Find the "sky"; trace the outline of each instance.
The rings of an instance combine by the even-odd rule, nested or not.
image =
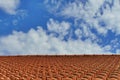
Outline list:
[[[119,54],[120,52],[120,4],[120,0],[0,0],[0,55],[71,55],[92,54]]]

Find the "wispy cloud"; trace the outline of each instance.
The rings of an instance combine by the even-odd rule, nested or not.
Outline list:
[[[47,28],[47,30],[43,29],[44,26],[39,26],[37,30],[31,28],[27,33],[14,31],[13,34],[3,37],[0,38],[0,52],[1,54],[8,53],[9,55],[20,54],[50,54],[48,55],[55,54],[102,54],[112,53],[110,52],[114,49],[116,50],[113,52],[119,53],[120,49],[118,48],[119,44],[119,40],[115,40],[113,37],[109,42],[109,44],[104,44],[105,39],[102,43],[102,39],[99,35],[106,39],[109,35],[109,31],[110,31],[116,35],[114,36],[119,36],[120,34],[120,22],[119,24],[120,18],[119,14],[120,12],[120,1],[118,0],[86,0],[86,2],[78,1],[79,0],[71,1],[71,0],[65,3],[63,1],[65,0],[56,1],[58,0],[51,0],[51,3],[49,0],[45,0],[45,5],[47,5],[48,9],[52,11],[49,12],[54,12],[54,15],[57,16],[64,18],[64,19],[60,21],[52,18],[49,19],[46,24]],[[72,20],[74,22],[68,21],[72,19]],[[74,39],[72,36],[76,37],[78,37]],[[65,40],[65,37],[67,37],[67,40]],[[15,11],[16,8],[12,10]]]
[[[55,33],[53,33],[47,34],[46,30],[43,30],[42,27],[39,26],[37,30],[32,29],[27,33],[20,32],[14,31],[13,34],[10,35],[5,37],[0,38],[0,52],[1,54],[5,54],[8,53],[8,55],[19,55],[24,54],[22,55],[29,54],[38,54],[45,55],[43,54],[53,55],[57,54],[61,55],[66,54],[70,55],[71,54],[84,54],[84,53],[88,54],[105,53],[109,53],[104,50],[106,49],[101,47],[97,44],[90,41],[92,40],[88,39],[84,41],[78,39],[78,40],[67,39],[69,40],[67,41],[65,41],[60,38],[59,38],[54,35],[58,30],[58,34],[63,36],[64,38],[67,31],[66,31],[70,26],[71,25],[67,22],[63,21],[64,22],[59,22],[53,19],[49,19],[47,28],[48,26],[49,31],[55,31]],[[62,30],[61,28],[62,26]]]
[[[77,28],[75,31],[75,34],[80,36],[78,37],[80,38],[85,37],[89,38],[93,37],[93,40],[96,41],[96,38],[98,42],[101,42],[102,39],[97,35],[100,35],[106,37],[110,36],[109,33],[109,31],[113,33],[114,34],[115,32],[115,36],[120,36],[120,25],[119,27],[120,23],[119,24],[120,18],[119,17],[120,11],[120,0],[85,0],[85,2],[81,1],[74,0],[76,1],[68,1],[68,4],[62,5],[59,5],[59,9],[58,7],[56,11],[56,14],[60,14],[59,15],[64,17],[70,19],[72,18],[74,21],[74,23]],[[96,32],[90,30],[94,29]],[[55,3],[53,2],[57,0],[53,0],[52,4],[53,3]],[[57,2],[60,4],[60,1]],[[101,43],[101,44],[105,44],[103,43],[105,42]],[[111,44],[108,45],[111,46]],[[62,4],[62,0],[61,3]],[[87,35],[88,33],[88,37]],[[114,38],[113,39],[114,41]],[[116,53],[116,50],[115,51]]]
[[[20,2],[20,0],[0,0],[0,8],[7,13],[12,15],[15,14],[16,14],[16,10]]]

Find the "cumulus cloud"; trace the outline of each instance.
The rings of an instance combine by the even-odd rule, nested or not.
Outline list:
[[[7,52],[7,55],[29,55],[38,54],[45,55],[45,54],[49,55],[53,55],[57,54],[60,55],[69,54],[67,55],[76,54],[93,54],[100,53],[98,54],[105,53],[110,53],[105,50],[105,48],[100,46],[96,43],[91,42],[90,38],[84,41],[83,41],[79,39],[76,40],[68,39],[68,41],[66,41],[57,37],[53,35],[50,35],[54,33],[47,34],[47,31],[45,30],[40,26],[38,26],[37,30],[33,29],[31,29],[26,33],[14,31],[12,32],[14,33],[5,37],[1,37],[0,40],[0,53],[1,55],[5,55]],[[57,20],[49,19],[47,28],[48,26],[49,31],[58,31],[58,34],[64,33],[65,34],[61,36],[65,36],[65,35],[67,31],[65,30],[69,29],[70,25],[69,23],[64,21],[60,22],[56,21]]]
[[[50,54],[48,55],[57,54],[61,55],[64,54],[104,54],[111,53],[110,51],[114,48],[119,46],[118,39],[117,42],[114,40],[111,41],[111,44],[106,44],[103,46],[102,44],[104,43],[99,44],[97,44],[101,42],[101,40],[97,34],[99,34],[103,36],[107,36],[109,30],[113,32],[117,35],[120,35],[120,22],[119,24],[120,19],[119,15],[120,11],[120,1],[118,0],[86,0],[86,3],[83,4],[83,2],[77,0],[69,2],[64,5],[60,5],[62,4],[62,0],[59,1],[55,0],[51,0],[54,8],[51,9],[56,11],[55,12],[59,13],[59,15],[66,17],[64,18],[69,18],[74,20],[73,24],[69,22],[65,21],[62,21],[60,22],[51,18],[52,19],[49,19],[46,25],[48,30],[44,30],[40,25],[37,30],[33,29],[31,29],[26,33],[14,31],[13,34],[9,35],[5,37],[1,37],[0,40],[0,53],[3,54],[7,53],[10,55],[23,54]],[[67,34],[70,37],[71,34],[77,37],[77,39],[69,38],[67,38],[67,41],[63,39],[66,37]],[[118,48],[117,50],[114,51],[119,54],[120,50]],[[49,0],[45,0],[45,4],[49,3]],[[93,32],[92,29],[94,29],[98,32]],[[116,45],[117,43],[117,46],[111,46],[112,44]],[[87,39],[83,40],[82,39],[83,37]],[[51,5],[49,5],[49,8],[51,8]],[[14,12],[16,8],[12,10]]]
[[[68,2],[68,4],[62,5],[59,6],[58,11],[57,13],[61,13],[59,14],[65,17],[70,18],[72,18],[70,17],[74,18],[74,20],[78,19],[77,20],[81,19],[85,21],[89,24],[89,27],[94,28],[96,29],[99,34],[106,35],[108,31],[108,30],[112,30],[111,31],[116,33],[118,36],[120,33],[120,28],[119,24],[120,26],[119,20],[120,22],[120,15],[119,17],[120,11],[120,0],[86,0],[86,3],[84,3],[81,1],[76,1],[76,0],[72,2]],[[57,3],[57,2],[56,0],[55,1],[53,0],[52,4],[53,2]],[[62,2],[62,0],[60,0],[59,2],[58,0],[59,5],[60,3],[60,1]],[[105,25],[102,25],[103,24]]]
[[[120,0],[79,0],[81,1],[75,0],[73,1],[69,0],[66,4],[62,5],[61,6],[63,0],[58,1],[56,0],[52,0],[52,3],[55,4],[54,6],[50,6],[56,11],[56,13],[65,18],[74,20],[74,22],[75,30],[72,30],[75,34],[78,37],[76,38],[82,39],[84,37],[94,41],[100,43],[100,44],[105,46],[106,45],[105,49],[110,50],[114,52],[119,52],[119,48],[118,50],[116,49],[120,47],[119,46],[120,43],[118,42],[119,40],[113,44],[109,43],[115,39],[110,38],[110,39],[105,45],[104,39],[109,38],[109,33],[113,33],[112,38],[113,36],[117,38],[119,35],[120,37],[120,25],[119,20],[120,22],[120,15],[119,17],[120,11]],[[102,36],[102,38],[98,36],[98,35]],[[56,6],[57,6],[57,8],[53,8]],[[57,5],[57,2],[58,4],[60,5]],[[55,10],[56,9],[58,10]]]
[[[114,4],[112,6],[114,7],[110,8],[108,7],[110,6],[106,5],[106,9],[103,10],[103,15],[100,16],[100,18],[103,22],[104,20],[104,23],[108,26],[106,26],[108,30],[110,30],[116,33],[116,34],[120,34],[120,15],[119,17],[120,11],[120,0],[114,0]]]
[[[70,23],[64,21],[60,23],[59,22],[52,19],[51,18],[47,24],[48,28],[48,29],[50,32],[54,32],[58,34],[59,34],[59,38],[63,39],[65,35],[69,34],[68,33],[68,31],[70,27]]]
[[[92,18],[98,10],[100,7],[104,2],[104,0],[88,0],[86,4],[83,4],[83,2],[79,1],[80,2],[76,1],[72,2],[65,5],[65,6],[61,11],[60,13],[64,16],[64,15],[68,17],[72,17],[80,19],[81,18]]]
[[[119,54],[120,53],[120,49],[117,49],[116,52],[116,54]]]
[[[6,12],[6,13],[11,14],[11,15],[16,14],[16,10],[20,2],[19,0],[0,0],[0,8]]]
[[[100,47],[98,44],[90,42],[88,39],[88,41],[74,40],[63,41],[58,38],[55,38],[57,37],[47,35],[45,31],[42,28],[38,27],[38,30],[31,29],[28,33],[18,32],[13,32],[13,34],[6,37],[1,38],[0,41],[0,53],[4,54],[8,53],[8,55],[19,55],[23,54],[23,55],[27,54],[31,55],[29,54],[46,54],[50,55],[55,54],[53,55],[57,54],[60,55],[69,54],[67,55],[74,54],[93,54],[100,53],[98,54],[104,53],[108,53],[103,51],[105,51],[104,48]]]
[[[61,15],[63,16],[67,16],[68,18],[72,17],[76,19],[74,20],[78,19],[76,20],[82,19],[88,24],[90,24],[86,27],[95,28],[99,34],[101,34],[105,35],[107,33],[107,29],[99,25],[99,21],[101,20],[97,19],[94,18],[98,12],[100,8],[103,4],[105,1],[103,0],[88,0],[88,2],[84,5],[81,1],[79,2],[75,2],[77,1],[68,4],[63,8],[64,9],[60,11]],[[80,22],[79,24],[81,24]]]

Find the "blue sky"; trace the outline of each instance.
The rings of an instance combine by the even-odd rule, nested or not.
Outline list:
[[[0,55],[32,55],[36,54],[45,55],[47,54],[52,55],[57,54],[61,55],[66,54],[72,55],[70,54],[119,54],[120,52],[120,15],[119,17],[120,11],[120,1],[118,0],[65,0],[15,0],[0,0]]]

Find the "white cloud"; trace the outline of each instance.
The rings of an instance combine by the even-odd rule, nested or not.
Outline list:
[[[55,37],[56,36],[52,35],[51,36],[52,32],[49,36],[46,32],[46,30],[43,30],[42,27],[39,26],[37,30],[31,29],[26,33],[14,31],[12,32],[14,33],[5,37],[1,37],[0,40],[0,53],[1,55],[5,55],[7,53],[9,55],[26,55],[39,54],[43,55],[48,54],[48,55],[57,54],[61,55],[66,54],[70,54],[68,55],[75,54],[97,54],[97,53],[101,54],[106,53],[110,53],[106,51],[104,47],[102,47],[96,43],[91,42],[90,38],[84,41],[83,41],[79,39],[75,40],[69,39],[68,41],[60,40],[62,39]],[[60,28],[60,32],[61,32],[61,27],[66,30],[65,31],[63,30],[63,33],[70,27],[69,23],[64,21],[60,22],[56,21],[57,20],[50,19],[48,22],[48,27],[49,29],[54,31],[58,30],[58,33],[59,31],[59,26]],[[66,28],[65,27],[65,26],[69,26]],[[55,28],[56,26],[57,28],[57,29]]]
[[[0,8],[6,12],[6,13],[14,15],[12,14],[16,14],[16,10],[20,2],[19,0],[0,0]]]
[[[50,32],[54,32],[59,34],[59,38],[63,39],[65,35],[69,34],[68,33],[68,29],[70,28],[70,23],[64,21],[60,23],[59,22],[52,19],[51,18],[47,24],[48,28],[48,29]]]
[[[107,45],[103,48],[108,51],[111,50],[112,47],[109,45]]]
[[[120,33],[120,15],[119,17],[120,11],[120,0],[88,0],[85,5],[80,1],[76,1],[76,0],[72,2],[67,2],[69,3],[61,6],[59,6],[58,11],[60,7],[60,11],[59,11],[60,15],[64,16],[68,18],[72,18],[71,17],[75,19],[75,20],[78,19],[78,20],[81,19],[85,20],[91,27],[91,28],[95,28],[99,34],[101,34],[105,36],[107,34],[108,30],[112,30],[111,31],[116,33],[118,36]],[[106,24],[105,25],[103,28],[99,23],[101,21],[102,21]],[[98,16],[97,18],[93,18],[97,16]],[[57,2],[60,4],[60,1]],[[111,5],[111,9],[110,7]]]
[[[64,10],[61,10],[60,14],[61,12],[61,14],[69,17],[80,18],[92,18],[98,10],[100,7],[104,2],[104,0],[88,0],[88,2],[84,5],[81,1],[77,2],[79,1],[75,1],[71,3],[69,3],[66,5],[65,6],[63,9]]]
[[[29,54],[44,54],[42,55],[47,54],[49,55],[54,54],[60,54],[58,55],[67,54],[93,54],[100,53],[98,54],[104,53],[108,53],[103,51],[105,50],[98,45],[89,41],[74,40],[70,40],[66,42],[67,41],[63,41],[58,38],[55,38],[57,37],[47,35],[43,29],[42,28],[38,28],[38,30],[31,29],[28,33],[16,32],[13,33],[13,34],[6,37],[1,38],[0,41],[0,53],[6,53],[4,52],[10,53],[7,55],[16,55],[23,54],[23,55],[27,54],[31,55]]]
[[[82,37],[82,33],[81,29],[77,29],[75,30],[75,34],[80,40]]]
[[[116,52],[116,54],[120,54],[120,49],[117,49]]]
[[[48,31],[44,30],[40,27],[39,26],[37,30],[32,29],[27,32],[28,33],[18,32],[14,31],[13,34],[10,35],[5,37],[0,38],[0,53],[2,54],[7,53],[12,55],[15,54],[50,54],[48,55],[55,54],[85,54],[83,53],[90,54],[104,54],[111,53],[108,51],[112,50],[112,49],[114,46],[108,45],[101,47],[101,45],[98,45],[97,42],[100,41],[97,35],[91,31],[92,28],[96,29],[96,30],[98,33],[104,35],[105,37],[109,29],[117,34],[120,34],[120,25],[119,20],[120,22],[120,15],[119,17],[120,11],[120,5],[119,0],[114,0],[114,4],[111,9],[108,4],[106,2],[110,3],[113,1],[111,0],[88,0],[88,1],[85,5],[81,2],[77,0],[70,2],[64,6],[61,7],[61,1],[58,1],[58,4],[57,2],[57,0],[52,0],[52,4],[57,5],[56,7],[52,8],[53,10],[58,11],[60,10],[60,15],[67,17],[65,18],[70,18],[74,19],[75,24],[75,30],[71,30],[72,27],[70,22],[64,21],[59,22],[59,21],[52,19],[50,19],[47,23],[47,27]],[[75,33],[75,35],[79,38],[75,40],[74,39],[68,38],[68,42],[63,40],[66,35],[70,33],[70,31]],[[16,11],[16,8],[10,10],[10,13],[8,10],[8,12],[10,15],[12,10],[13,11],[12,14]],[[102,20],[105,24],[105,26],[103,26],[99,24]],[[84,41],[81,40],[82,37],[86,37],[88,38]],[[55,35],[56,32],[59,36],[57,38]],[[120,52],[119,48],[118,50],[116,50],[117,53]],[[50,34],[49,35],[45,32],[50,32]],[[83,22],[79,22],[82,18]],[[46,0],[46,4],[47,3],[50,1]],[[113,43],[119,45],[119,43],[115,43],[117,42]],[[104,12],[101,14],[102,10]],[[7,9],[4,10],[7,12]],[[56,9],[58,9],[58,10],[54,10]],[[115,46],[115,47],[119,47],[117,46]],[[78,23],[77,21],[78,19]]]
[[[63,0],[44,0],[44,4],[46,4],[46,8],[47,7],[49,12],[52,13],[56,13],[58,9],[59,9],[62,4],[63,6],[62,1],[65,1]],[[52,9],[51,7],[52,5]]]
[[[81,19],[85,20],[91,27],[96,29],[98,32],[99,33],[105,35],[107,33],[107,29],[103,27],[102,27],[97,23],[99,23],[99,19],[97,19],[97,20],[92,17],[94,17],[97,12],[98,14],[99,9],[102,5],[104,2],[104,0],[88,0],[88,1],[85,5],[81,2],[74,2],[70,3],[64,7],[62,11],[60,13],[62,14],[60,15],[67,16],[68,18],[71,17],[75,18],[75,20],[78,19],[78,20]]]
[[[104,11],[103,15],[99,16],[101,17],[99,18],[105,22],[107,26],[106,26],[108,30],[111,30],[117,34],[120,34],[120,14],[119,16],[120,12],[120,0],[114,0],[114,3],[112,8],[111,9],[109,8],[104,9]]]

